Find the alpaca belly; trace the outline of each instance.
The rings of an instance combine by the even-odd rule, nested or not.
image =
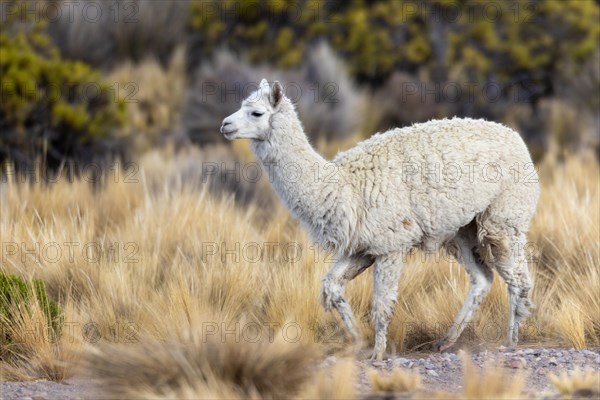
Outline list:
[[[355,247],[369,254],[376,255],[383,255],[391,252],[408,250],[418,244],[422,235],[421,227],[416,222],[414,218],[409,216],[399,216],[395,213],[383,212],[376,211],[371,213],[366,217],[366,221],[362,224],[355,242]]]

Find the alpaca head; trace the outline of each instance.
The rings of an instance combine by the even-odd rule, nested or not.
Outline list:
[[[264,78],[260,84],[259,89],[243,101],[241,107],[238,111],[224,119],[220,130],[228,140],[244,138],[262,141],[267,139],[270,131],[270,120],[271,116],[279,111],[283,94],[282,88],[278,81],[275,81],[271,88]]]

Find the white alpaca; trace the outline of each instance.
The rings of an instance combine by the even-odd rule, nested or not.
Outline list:
[[[335,252],[337,260],[323,279],[321,302],[327,310],[336,309],[353,337],[359,341],[358,325],[344,296],[344,285],[374,264],[374,288],[372,314],[376,334],[373,358],[382,359],[386,348],[387,327],[397,298],[398,282],[405,254],[415,246],[430,252],[442,247],[451,251],[466,270],[470,278],[470,290],[463,306],[446,336],[434,345],[440,351],[453,345],[491,287],[494,269],[507,282],[510,306],[508,344],[517,343],[519,323],[527,316],[531,283],[526,261],[523,253],[529,224],[534,213],[539,195],[539,184],[528,150],[518,134],[505,126],[487,121],[466,119],[438,120],[377,134],[327,162],[309,144],[291,101],[283,95],[281,85],[276,81],[271,88],[264,78],[258,90],[242,103],[240,110],[225,119],[220,130],[227,139],[248,138],[256,155],[269,170],[274,188],[285,204],[309,232],[314,240]]]

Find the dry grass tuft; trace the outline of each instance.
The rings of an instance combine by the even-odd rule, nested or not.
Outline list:
[[[534,303],[538,306],[528,324],[539,332],[529,329],[530,333],[541,334],[569,347],[581,348],[600,345],[600,298],[597,294],[600,290],[600,246],[597,241],[600,236],[600,167],[593,155],[579,158],[570,157],[563,162],[550,158],[539,166],[542,189],[539,207],[531,227],[530,240],[530,253],[534,262],[531,266],[534,277]]]
[[[319,370],[310,381],[305,384],[298,397],[302,399],[343,399],[347,400],[358,399],[359,395],[356,390],[354,383],[358,375],[358,369],[354,359],[344,359],[336,362],[333,366]]]
[[[84,363],[86,373],[108,396],[132,398],[150,397],[203,398],[210,397],[227,398],[231,396],[239,398],[278,398],[294,394],[311,375],[318,353],[315,347],[288,343],[281,339],[259,341],[255,343],[233,340],[221,341],[211,337],[202,337],[199,329],[190,332],[179,338],[162,341],[150,336],[144,336],[136,344],[105,344],[89,348]]]
[[[374,391],[376,392],[393,393],[399,393],[415,391],[421,388],[421,378],[419,374],[409,372],[400,368],[395,368],[394,370],[387,372],[370,369],[367,373]]]
[[[557,390],[564,396],[575,398],[600,398],[600,371],[584,370],[574,370],[570,374],[564,371],[559,375],[550,374],[549,378]]]
[[[464,380],[464,390],[462,396],[467,399],[521,399],[524,397],[523,392],[525,381],[525,375],[519,372],[512,374],[506,369],[499,366],[495,366],[487,365],[481,374],[479,369],[475,366],[469,356],[465,352],[460,352],[463,366]]]

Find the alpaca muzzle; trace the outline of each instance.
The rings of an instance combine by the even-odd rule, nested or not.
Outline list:
[[[229,139],[229,135],[237,131],[237,130],[233,125],[231,122],[225,121],[224,121],[220,129],[220,132],[228,139]]]

